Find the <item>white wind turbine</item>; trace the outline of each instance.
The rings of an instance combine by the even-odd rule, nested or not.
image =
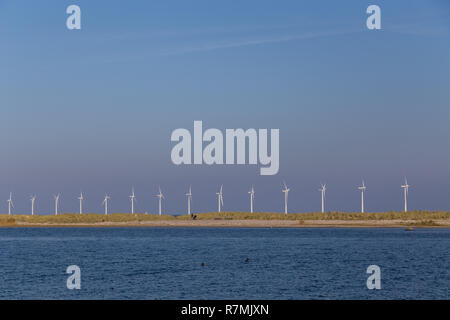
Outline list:
[[[54,195],[55,203],[55,215],[58,215],[58,211],[59,203],[60,194],[56,194],[58,195]]]
[[[219,214],[221,212],[221,208],[223,205],[223,184],[222,186],[221,184],[220,191],[215,194],[218,196],[218,210]]]
[[[284,188],[283,187],[282,191],[284,194],[284,201],[285,207],[284,205],[285,211],[286,216],[288,213],[288,194],[290,190],[287,186],[285,182],[283,182]]]
[[[159,194],[155,195],[159,198],[159,214],[161,217],[162,213],[162,199],[165,199],[161,191],[161,189],[159,186]]]
[[[11,208],[15,207],[14,206],[12,198],[12,192],[10,192],[9,199],[7,200],[8,204],[8,215],[11,215]]]
[[[404,189],[404,212],[407,212],[407,198],[410,185],[409,187],[406,176],[405,179],[405,184],[400,187]]]
[[[359,190],[361,190],[361,213],[364,213],[365,212],[364,203],[364,195],[366,188],[364,181],[362,181],[362,186],[358,187]]]
[[[253,213],[253,205],[255,192],[254,189],[253,185],[251,189],[248,193],[250,194],[250,212]]]
[[[82,204],[84,199],[83,194],[84,193],[80,192],[80,196],[78,197],[79,203],[79,213],[82,214],[83,212],[83,208]]]
[[[105,215],[108,215],[108,202],[110,198],[108,195],[105,195],[105,197],[103,203],[102,203],[105,207]]]
[[[320,189],[319,190],[321,193],[321,209],[322,211],[320,212],[324,213],[325,211],[325,198],[326,188],[326,184],[322,184]]]
[[[134,203],[136,199],[135,195],[134,188],[132,188],[132,194],[128,197],[130,197],[131,205],[131,214],[134,214]]]
[[[192,196],[191,185],[189,188],[189,192],[185,194],[187,196],[188,204],[188,215],[191,215],[191,200]]]
[[[36,197],[37,196],[33,195],[30,197],[31,205],[31,215],[34,215],[34,208]]]

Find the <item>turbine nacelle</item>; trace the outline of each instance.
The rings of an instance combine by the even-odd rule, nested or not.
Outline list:
[[[13,207],[14,207],[12,197],[12,193],[10,193],[9,199],[6,201]]]
[[[405,189],[405,192],[408,193],[410,185],[409,186],[406,178],[405,179],[405,184],[400,186],[402,187],[401,188]]]
[[[106,195],[105,196],[103,203],[104,205],[110,198],[110,196]]]
[[[366,189],[366,187],[364,181],[362,182],[362,186],[358,187],[358,189],[363,191],[363,193]]]
[[[283,187],[282,192],[288,193],[290,191],[290,187],[289,189],[284,181],[283,183]]]

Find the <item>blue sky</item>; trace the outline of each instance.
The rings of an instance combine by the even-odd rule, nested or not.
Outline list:
[[[366,201],[368,211],[399,210],[402,206],[401,184],[406,174],[411,185],[409,203],[411,209],[450,209],[450,125],[450,95],[448,75],[450,71],[450,3],[446,1],[192,1],[49,1],[0,1],[0,106],[2,110],[0,180],[0,212],[6,212],[9,192],[14,192],[15,213],[29,213],[31,193],[37,194],[37,211],[42,214],[53,212],[53,194],[60,192],[62,211],[77,211],[77,195],[82,189],[85,194],[87,211],[102,212],[101,202],[106,192],[111,195],[110,207],[113,212],[128,212],[130,188],[135,186],[139,211],[156,212],[158,184],[166,195],[165,211],[174,214],[186,212],[185,193],[190,183],[193,188],[193,208],[196,212],[217,210],[216,191],[224,183],[224,210],[249,210],[248,188],[255,184],[255,210],[282,211],[283,199],[281,184],[284,179],[292,189],[289,198],[289,211],[315,211],[320,209],[320,182],[327,183],[327,210],[358,211],[360,198],[357,188],[363,178],[368,186]],[[203,120],[203,126],[211,128],[280,128],[280,172],[274,176],[260,176],[256,166],[174,166],[170,159],[170,133],[177,128],[192,129],[194,120]],[[382,13],[382,30],[367,31],[365,10],[370,3],[380,5]],[[82,12],[82,30],[70,31],[66,28],[66,7],[71,4],[80,5]]]

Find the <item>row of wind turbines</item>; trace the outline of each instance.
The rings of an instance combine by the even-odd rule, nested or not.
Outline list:
[[[282,191],[284,194],[284,213],[288,215],[288,194],[290,190],[284,181]],[[365,213],[364,199],[365,193],[367,188],[364,181],[362,181],[362,185],[357,188],[361,191],[361,213]],[[325,213],[325,206],[326,184],[322,184],[319,190],[321,193],[321,212]],[[409,186],[406,177],[405,182],[401,187],[403,189],[404,197],[404,212],[407,212],[407,201]],[[223,185],[221,185],[218,193],[216,193],[218,201],[218,212],[220,213],[224,204],[223,199]],[[189,186],[189,190],[185,195],[187,198],[187,214],[191,215],[192,188]],[[253,185],[249,191],[250,199],[250,212],[254,213],[254,207],[255,191]],[[165,199],[160,187],[159,188],[159,192],[156,196],[158,199],[158,209],[159,215],[162,215],[162,200]],[[135,204],[136,198],[134,188],[132,188],[132,194],[129,196],[131,204],[131,214],[135,214]],[[12,192],[11,192],[7,201],[8,203],[8,214],[11,215],[14,206],[12,198]],[[54,195],[55,205],[55,215],[59,215],[59,206],[60,194]],[[102,203],[105,210],[105,215],[108,215],[108,202],[111,198],[106,194]],[[82,191],[78,197],[79,203],[79,213],[83,215],[83,201],[84,199]],[[34,195],[30,197],[31,205],[31,215],[34,215],[34,212],[36,196]]]

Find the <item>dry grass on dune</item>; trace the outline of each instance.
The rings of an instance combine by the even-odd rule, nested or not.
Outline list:
[[[0,225],[9,225],[14,224],[17,222],[31,223],[46,224],[80,224],[87,223],[85,224],[108,222],[139,222],[144,221],[167,220],[175,219],[175,217],[167,215],[160,216],[153,214],[118,214],[111,214],[107,215],[99,214],[71,214],[49,215],[14,215],[10,216],[6,215],[0,215]]]
[[[438,211],[412,211],[407,213],[401,212],[355,213],[336,212],[322,213],[293,213],[286,215],[279,213],[267,213],[259,212],[255,213],[243,212],[221,212],[197,213],[197,220],[295,220],[299,221],[318,220],[371,221],[396,220],[414,220],[421,225],[426,224],[433,225],[433,220],[443,220],[450,219],[450,212]],[[148,221],[190,220],[190,216],[184,215],[180,216],[148,214],[121,214],[117,213],[108,215],[98,214],[73,214],[47,215],[14,215],[10,216],[6,215],[0,215],[0,226],[13,226],[19,223],[42,224],[84,224],[103,223],[107,222],[114,223],[136,223]]]
[[[279,213],[267,213],[259,212],[255,213],[243,212],[224,212],[220,213],[214,212],[197,214],[197,219],[220,220],[304,220],[417,220],[450,219],[450,212],[438,211],[422,211],[400,212],[393,212],[361,213],[333,212],[323,213],[316,212],[314,213],[291,213],[287,215]],[[180,217],[181,218],[187,219],[190,217],[185,216]]]

